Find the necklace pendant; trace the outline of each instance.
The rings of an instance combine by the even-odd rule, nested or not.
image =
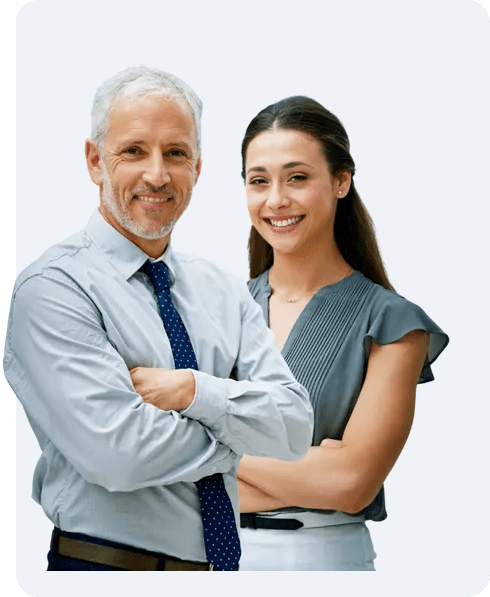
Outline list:
[[[287,303],[294,303],[298,302],[299,299],[295,298],[297,299],[289,299],[284,297]]]

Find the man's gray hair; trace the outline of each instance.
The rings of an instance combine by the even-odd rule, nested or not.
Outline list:
[[[176,76],[160,70],[148,68],[144,66],[127,68],[104,82],[97,90],[93,101],[92,112],[91,138],[102,152],[105,137],[108,129],[111,113],[116,101],[124,97],[155,96],[173,97],[177,99],[184,100],[191,109],[195,126],[198,150],[201,151],[201,124],[202,102],[190,86]]]

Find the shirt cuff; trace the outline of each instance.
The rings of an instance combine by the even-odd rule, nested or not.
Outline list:
[[[196,388],[194,398],[192,402],[186,409],[178,412],[183,416],[197,420],[209,427],[224,415],[225,415],[228,403],[228,399],[226,389],[226,381],[203,372],[195,370],[191,370],[195,378]]]

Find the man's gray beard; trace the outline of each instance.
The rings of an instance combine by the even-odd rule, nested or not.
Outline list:
[[[138,237],[148,240],[156,240],[164,237],[171,233],[178,219],[174,218],[170,220],[159,229],[149,230],[142,224],[135,219],[128,213],[121,210],[120,206],[117,205],[114,199],[112,185],[106,168],[103,162],[101,167],[103,177],[102,181],[103,185],[102,190],[102,200],[107,209],[116,220],[125,230]]]

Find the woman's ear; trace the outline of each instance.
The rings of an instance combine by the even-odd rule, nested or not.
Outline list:
[[[335,188],[336,192],[336,196],[340,199],[344,198],[348,193],[350,189],[352,179],[351,170],[343,170],[336,178]]]
[[[96,185],[101,186],[103,179],[101,157],[99,149],[92,139],[87,139],[85,143],[85,154],[87,166],[91,179]]]

